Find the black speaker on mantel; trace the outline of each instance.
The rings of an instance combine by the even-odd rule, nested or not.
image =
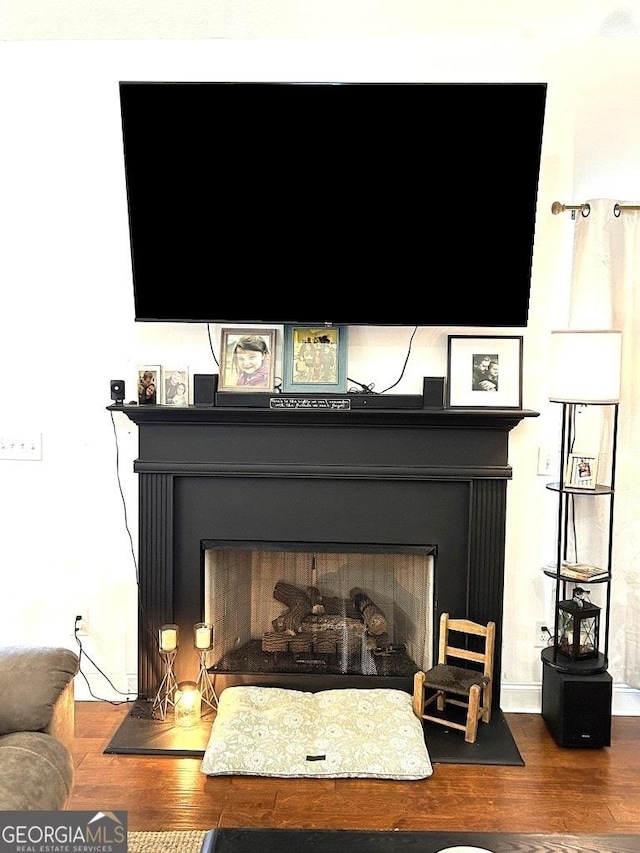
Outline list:
[[[440,409],[444,408],[445,395],[444,391],[445,385],[445,377],[423,377],[423,408],[436,408]]]
[[[194,405],[199,406],[213,406],[215,402],[215,395],[217,390],[218,378],[218,374],[194,374],[193,395]]]
[[[118,404],[122,404],[124,402],[125,394],[125,384],[124,380],[110,380],[110,391],[111,399]]]

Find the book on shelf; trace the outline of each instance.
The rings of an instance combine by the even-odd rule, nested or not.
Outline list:
[[[585,581],[591,581],[600,580],[608,577],[610,573],[600,567],[585,563],[563,561],[560,570],[561,577],[572,580]],[[557,567],[556,563],[549,563],[544,566],[544,570],[555,574],[557,571]]]

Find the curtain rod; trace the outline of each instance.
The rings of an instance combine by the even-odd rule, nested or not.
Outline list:
[[[589,204],[587,203],[576,205],[565,205],[557,201],[552,204],[551,210],[552,214],[556,215],[569,210],[572,214],[572,218],[575,218],[576,211],[580,211],[584,217],[589,216],[591,208]]]
[[[613,208],[614,216],[619,217],[623,210],[640,210],[640,205],[621,205],[616,203]]]
[[[591,208],[589,204],[585,203],[577,205],[566,205],[557,201],[552,204],[551,209],[552,214],[556,215],[566,211],[570,211],[574,219],[577,211],[580,211],[585,218],[590,214]],[[622,211],[627,210],[640,210],[640,205],[623,205],[616,203],[613,208],[614,216],[619,217]]]

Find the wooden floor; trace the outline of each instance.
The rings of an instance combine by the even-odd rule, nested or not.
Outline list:
[[[76,784],[70,809],[127,810],[129,831],[247,827],[497,831],[549,833],[640,833],[640,717],[613,717],[612,744],[610,748],[578,750],[559,748],[548,732],[540,714],[505,714],[526,766],[513,767],[434,764],[434,775],[421,781],[271,779],[255,777],[207,777],[200,772],[200,759],[106,754],[102,753],[130,706],[90,701],[76,703]]]

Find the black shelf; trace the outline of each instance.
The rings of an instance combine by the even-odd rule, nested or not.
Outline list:
[[[553,647],[547,647],[542,650],[541,659],[544,664],[562,673],[574,675],[593,675],[606,671],[608,664],[608,660],[603,654],[599,652],[597,657],[575,661],[571,660]]]
[[[611,580],[611,574],[607,573],[605,577],[599,577],[591,579],[580,579],[567,576],[561,573],[559,575],[555,570],[549,569],[543,569],[543,572],[546,576],[556,580],[559,580],[564,583],[571,583],[580,585],[591,584],[598,584],[607,582]]]
[[[564,486],[557,482],[546,484],[546,488],[550,490],[567,494],[585,496],[609,495],[613,494],[613,489],[611,486],[603,484],[597,484],[594,489],[576,488],[568,486]]]

